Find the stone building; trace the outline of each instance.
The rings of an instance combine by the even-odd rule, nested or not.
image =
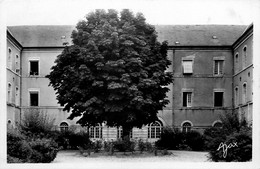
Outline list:
[[[253,24],[246,28],[246,26],[223,25],[171,25],[167,26],[157,25],[156,29],[159,41],[167,40],[169,44],[168,57],[173,64],[166,70],[174,73],[174,80],[173,84],[169,85],[170,90],[167,95],[170,102],[163,110],[158,112],[159,121],[149,125],[145,126],[141,129],[134,128],[131,133],[131,137],[135,139],[142,139],[150,141],[154,141],[159,138],[162,127],[176,127],[181,129],[186,132],[192,129],[201,131],[207,127],[220,125],[219,115],[229,111],[238,110],[240,116],[245,115],[249,121],[252,121],[252,60]],[[74,26],[10,26],[7,30],[7,118],[8,127],[15,126],[16,122],[20,122],[21,117],[31,108],[37,108],[47,113],[50,118],[55,118],[55,130],[67,130],[74,127],[78,130],[87,130],[76,124],[77,119],[72,120],[68,120],[69,112],[64,112],[62,107],[57,103],[55,92],[51,86],[48,86],[49,80],[45,77],[50,71],[57,56],[62,52],[65,44],[68,45],[72,44],[70,37]],[[122,129],[109,127],[101,125],[88,128],[91,139],[116,139],[121,137]]]

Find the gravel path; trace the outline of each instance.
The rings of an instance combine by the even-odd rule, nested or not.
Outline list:
[[[148,156],[140,157],[132,157],[134,156],[128,157],[127,155],[115,156],[116,155],[110,156],[96,156],[92,155],[89,157],[85,157],[80,154],[79,151],[75,150],[70,150],[66,151],[60,151],[57,155],[57,156],[53,162],[54,163],[90,163],[111,162],[207,162],[208,160],[207,156],[208,154],[207,152],[203,152],[183,151],[178,151],[172,150],[174,151],[168,151],[172,153],[171,155],[161,156],[152,156],[146,157]]]

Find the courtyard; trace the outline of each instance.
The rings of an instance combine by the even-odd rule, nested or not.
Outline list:
[[[113,155],[102,154],[96,153],[98,154],[91,154],[90,156],[86,157],[80,154],[81,153],[77,150],[68,150],[64,151],[59,151],[56,158],[55,159],[52,163],[91,163],[112,162],[207,162],[209,161],[207,157],[208,156],[208,152],[186,151],[168,150],[172,154],[163,156],[159,155],[158,156],[154,156],[154,154],[149,154],[145,152],[142,154],[138,153],[140,152],[135,152],[134,154],[130,153],[123,154],[122,152],[117,152]]]

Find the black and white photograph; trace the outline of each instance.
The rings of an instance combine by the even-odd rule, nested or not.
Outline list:
[[[260,101],[260,36],[259,32],[260,0],[104,0],[0,0],[0,73],[1,114],[1,139],[0,168],[112,168],[161,168],[246,168],[259,169],[260,147]]]

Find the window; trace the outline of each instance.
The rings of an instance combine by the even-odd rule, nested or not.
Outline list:
[[[8,68],[11,69],[12,69],[12,51],[10,47],[8,50]]]
[[[94,127],[94,126],[89,127],[89,137],[92,138],[102,138],[102,126],[99,124]]]
[[[239,104],[239,94],[238,87],[236,87],[235,90],[235,106],[238,106]]]
[[[148,126],[148,138],[160,138],[161,133],[162,129],[162,125],[163,126],[161,122],[159,121],[157,121],[153,123]]]
[[[247,49],[246,45],[243,49],[243,67],[244,69],[247,65]]]
[[[223,75],[223,67],[224,61],[222,60],[215,60],[214,63],[214,75]]]
[[[247,99],[247,86],[245,82],[243,85],[243,103],[246,103]]]
[[[18,75],[20,72],[19,60],[19,56],[17,55],[16,56],[15,66],[16,72]]]
[[[234,65],[235,69],[235,72],[237,72],[239,68],[239,55],[240,54],[236,53],[235,58],[235,65],[234,63],[235,67]]]
[[[192,126],[190,122],[185,122],[184,124],[183,122],[182,128],[182,132],[187,133],[191,131],[191,128]]]
[[[117,138],[122,138],[123,134],[123,130],[122,127],[117,127]],[[133,132],[131,129],[130,134],[130,138],[133,138]]]
[[[11,98],[12,94],[12,87],[11,83],[8,83],[8,98],[7,99],[9,100],[6,100],[10,103],[11,103],[12,97]]]
[[[223,105],[223,93],[225,92],[214,92],[214,106],[217,107],[222,107]]]
[[[60,131],[63,132],[67,132],[69,128],[69,126],[66,122],[62,122],[60,125]]]
[[[183,107],[191,107],[192,105],[192,92],[183,92]]]
[[[38,91],[30,91],[30,106],[39,106],[39,95]]]
[[[15,103],[18,107],[19,105],[19,89],[20,88],[16,87],[15,96]]]
[[[183,74],[192,74],[193,72],[193,61],[191,60],[184,60],[182,61],[183,67]]]
[[[223,126],[221,122],[215,122],[213,126],[213,127],[218,128],[222,128],[222,126]]]
[[[9,118],[7,122],[7,128],[10,129],[12,128],[12,122]]]
[[[30,61],[30,75],[31,75],[35,76],[33,75],[39,75],[39,61],[37,60],[32,60],[34,61]]]

